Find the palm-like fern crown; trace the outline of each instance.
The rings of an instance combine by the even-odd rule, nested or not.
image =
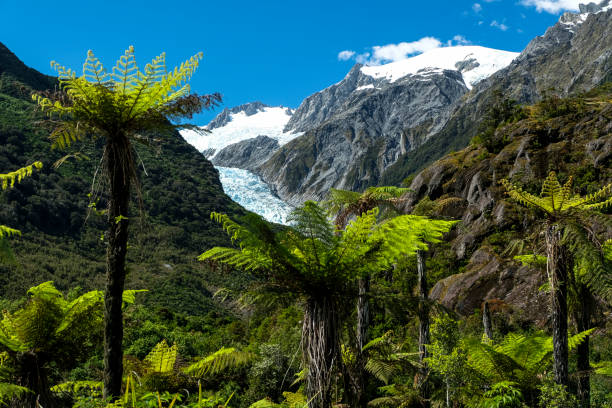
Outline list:
[[[384,214],[397,210],[397,208],[402,201],[400,197],[411,190],[407,188],[403,188],[392,186],[382,186],[380,187],[369,187],[362,193],[347,190],[335,189],[331,188],[328,199],[321,204],[332,214],[336,217],[335,224],[340,227],[344,227],[351,216],[358,216],[378,206]]]
[[[131,45],[109,73],[90,49],[81,76],[77,77],[75,71],[60,65],[54,61],[50,64],[58,73],[60,88],[65,93],[48,98],[36,93],[33,98],[47,115],[53,118],[63,119],[51,134],[53,146],[62,148],[85,136],[108,136],[120,133],[130,136],[152,129],[175,128],[166,120],[182,117],[191,117],[192,114],[216,104],[221,99],[218,94],[201,97],[194,95],[189,96],[190,88],[187,83],[198,66],[203,54],[198,53],[171,71],[166,70],[165,52],[153,59],[142,71],[138,68],[134,53],[134,49]]]
[[[536,196],[525,191],[504,179],[501,182],[505,188],[508,195],[516,201],[526,206],[536,208],[546,212],[549,217],[556,219],[573,210],[602,210],[612,205],[612,184],[608,184],[593,194],[587,195],[583,197],[572,194],[572,176],[562,187],[557,178],[555,172],[550,172],[543,184],[540,196]]]
[[[71,301],[66,300],[62,294],[54,286],[50,280],[28,290],[29,299],[26,305],[14,313],[4,313],[3,318],[0,322],[0,351],[5,351],[11,353],[21,352],[29,350],[55,357],[65,363],[75,362],[77,350],[82,350],[84,345],[91,344],[90,339],[96,336],[102,324],[103,310],[103,293],[99,291],[88,292]],[[124,291],[123,299],[125,303],[133,302],[135,293],[140,291]]]
[[[608,301],[612,301],[612,262],[605,256],[606,244],[602,245],[594,231],[612,228],[612,220],[609,216],[600,212],[612,206],[612,184],[608,184],[594,193],[582,197],[572,194],[572,177],[562,187],[553,171],[543,183],[541,195],[536,196],[527,192],[505,180],[501,181],[510,197],[526,206],[538,209],[545,213],[548,222],[560,223],[563,229],[562,242],[568,246],[576,261],[576,280],[587,285],[595,294]]]
[[[269,224],[260,217],[252,215],[245,219],[243,224],[236,223],[224,214],[213,213],[211,217],[220,223],[240,248],[214,248],[201,255],[199,259],[219,262],[250,271],[264,278],[269,282],[299,293],[319,294],[323,291],[339,292],[348,283],[372,270],[380,270],[388,267],[400,257],[414,254],[417,249],[427,249],[425,242],[439,242],[443,234],[449,230],[455,222],[429,219],[424,217],[409,215],[400,216],[381,223],[377,223],[378,209],[374,208],[358,217],[343,230],[337,231],[334,225],[328,220],[326,211],[315,202],[307,202],[292,214],[293,225],[279,232],[273,232]]]

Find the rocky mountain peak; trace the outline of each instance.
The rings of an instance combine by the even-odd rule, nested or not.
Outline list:
[[[255,101],[230,108],[226,108],[213,119],[206,127],[209,130],[222,127],[228,124],[231,120],[231,115],[243,112],[248,116],[251,116],[263,111],[269,106],[259,101]]]

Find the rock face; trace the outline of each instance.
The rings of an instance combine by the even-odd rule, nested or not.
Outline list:
[[[279,147],[278,141],[265,135],[261,135],[255,138],[245,140],[228,146],[219,151],[211,161],[216,166],[239,168],[252,171],[266,161]]]
[[[292,204],[298,204],[308,199],[321,199],[331,187],[359,190],[379,182],[380,176],[387,167],[396,161],[401,154],[413,149],[442,127],[450,114],[449,107],[469,91],[458,71],[422,72],[417,75],[410,75],[392,83],[378,82],[375,86],[359,88],[366,81],[356,66],[343,82],[306,100],[291,118],[286,129],[298,130],[305,129],[309,123],[318,123],[315,127],[283,146],[265,163],[256,170],[264,180],[274,186],[280,197]],[[353,87],[352,93],[345,93]]]
[[[495,90],[502,90],[505,95],[522,103],[534,103],[553,87],[561,96],[588,90],[612,78],[612,11],[607,1],[599,5],[591,4],[582,8],[583,14],[567,13],[541,37],[535,38],[515,60],[491,75],[485,68],[487,61],[468,55],[452,63],[449,69],[421,68],[407,74],[380,67],[355,66],[342,81],[306,98],[287,123],[284,130],[305,133],[279,149],[255,171],[287,202],[296,205],[308,199],[323,199],[331,187],[358,190],[377,184],[400,184],[404,179],[450,151],[464,148],[477,132],[481,120],[491,103]]]
[[[226,108],[211,121],[206,127],[209,130],[211,130],[222,127],[228,124],[231,120],[231,115],[237,113],[244,112],[247,116],[251,116],[263,111],[269,105],[266,105],[261,102],[256,101],[241,105],[236,106],[230,109]]]
[[[594,107],[582,112],[578,110],[546,120],[525,119],[497,130],[498,136],[506,136],[510,142],[497,154],[488,153],[484,147],[471,146],[438,160],[416,175],[410,186],[413,191],[405,196],[405,212],[412,212],[427,197],[434,202],[430,206],[433,215],[459,220],[458,227],[450,234],[450,252],[463,271],[438,282],[431,291],[431,297],[446,306],[466,315],[473,313],[485,300],[498,299],[516,311],[527,310],[534,314],[526,317],[544,323],[548,317],[547,294],[537,289],[546,281],[545,272],[521,265],[513,260],[512,240],[530,237],[537,239],[538,223],[532,212],[509,200],[499,182],[503,177],[535,194],[539,193],[542,181],[552,169],[561,175],[574,175],[575,192],[584,195],[612,181],[612,103],[595,102]],[[599,100],[609,100],[612,91],[608,90]],[[529,253],[533,249],[525,248],[522,253]]]
[[[532,40],[521,54],[508,66],[475,85],[471,92],[455,107],[450,118],[441,130],[431,137],[428,142],[407,153],[398,159],[396,163],[388,168],[382,178],[382,184],[396,184],[438,158],[451,151],[463,148],[476,135],[480,122],[492,100],[494,91],[499,89],[507,96],[521,103],[532,103],[539,100],[544,94],[552,89],[560,96],[586,91],[601,83],[612,80],[612,9],[607,4],[608,0],[598,6],[592,4],[580,10],[596,10],[588,14],[565,13],[558,23],[548,29],[545,34]]]

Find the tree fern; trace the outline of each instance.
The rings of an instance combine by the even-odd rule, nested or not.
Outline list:
[[[580,263],[588,264],[577,277],[593,291],[608,299],[612,299],[612,267],[604,261],[600,245],[591,225],[599,223],[612,227],[610,218],[596,213],[612,205],[612,184],[608,184],[594,193],[582,197],[572,193],[572,176],[562,187],[554,172],[550,172],[543,183],[540,197],[525,191],[506,180],[501,181],[510,197],[521,204],[544,212],[546,221],[545,234],[547,257],[547,272],[549,280],[551,297],[554,347],[554,363],[555,381],[559,384],[568,385],[567,307],[568,277],[575,259]],[[588,350],[579,353],[579,366],[588,366]],[[588,302],[588,296],[582,296],[581,302]],[[588,321],[590,317],[580,321]],[[584,311],[588,309],[585,304]],[[588,328],[583,326],[580,330]]]

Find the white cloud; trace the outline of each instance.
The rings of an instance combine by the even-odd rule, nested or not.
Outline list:
[[[482,9],[482,6],[478,3],[474,3],[472,7],[472,9],[475,13],[479,13]]]
[[[507,31],[509,27],[503,23],[500,23],[495,20],[493,20],[490,24],[491,27],[495,27],[503,31]]]
[[[441,41],[433,37],[425,37],[416,41],[410,42],[403,42],[396,44],[389,44],[382,46],[373,46],[371,55],[368,62],[373,65],[377,65],[384,63],[397,61],[405,59],[415,54],[418,54],[442,46]]]
[[[447,46],[463,45],[467,45],[471,44],[471,41],[467,40],[463,35],[455,35],[452,40],[448,40],[447,42]]]
[[[338,53],[338,59],[342,61],[345,61],[350,59],[355,55],[355,51],[349,50],[345,50]]]
[[[354,51],[350,50],[341,51],[338,55],[338,59],[342,61],[353,59],[358,63],[366,65],[379,65],[406,59],[429,50],[441,47],[448,46],[467,45],[472,43],[462,35],[456,35],[445,43],[434,37],[424,37],[416,41],[410,42],[402,42],[395,44],[389,44],[381,46],[373,46],[368,50],[358,54]]]
[[[521,4],[525,6],[532,6],[537,8],[535,9],[539,12],[545,11],[552,14],[556,14],[562,11],[566,10],[570,10],[575,11],[579,9],[578,5],[582,2],[587,2],[584,0],[521,0]]]

